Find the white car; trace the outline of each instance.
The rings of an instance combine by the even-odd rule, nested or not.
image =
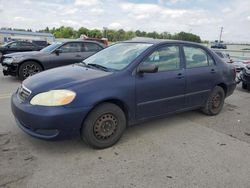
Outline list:
[[[246,66],[246,65],[250,64],[250,61],[242,60],[236,60],[232,63],[236,69],[237,72],[239,72],[245,68]]]

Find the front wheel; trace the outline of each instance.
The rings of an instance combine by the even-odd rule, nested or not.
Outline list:
[[[101,149],[109,147],[113,145],[119,140],[123,133],[126,127],[126,118],[124,112],[117,105],[110,103],[103,103],[92,110],[92,111],[87,117],[82,126],[81,135],[82,139],[89,145],[94,148],[99,149]]]
[[[20,80],[23,80],[29,77],[42,71],[43,70],[41,66],[41,65],[36,62],[30,61],[26,61],[28,62],[24,62],[19,68],[18,76]]]
[[[225,98],[225,93],[222,87],[218,86],[216,86],[211,93],[207,100],[205,105],[202,109],[203,113],[207,114],[208,115],[215,115],[219,114],[223,107]]]

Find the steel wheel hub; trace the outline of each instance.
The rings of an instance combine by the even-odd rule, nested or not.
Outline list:
[[[218,94],[217,94],[213,97],[212,102],[213,109],[214,108],[218,108],[220,106],[221,102],[221,96]]]
[[[103,115],[98,118],[94,125],[94,133],[95,137],[99,140],[106,140],[110,138],[116,132],[118,123],[117,118],[112,114],[108,113]]]

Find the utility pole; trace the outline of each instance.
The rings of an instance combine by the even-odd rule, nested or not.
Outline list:
[[[107,27],[103,27],[104,33],[104,37],[107,38],[107,32],[108,28]]]
[[[223,30],[223,27],[221,27],[221,29],[219,39],[219,43],[221,43],[222,34]]]

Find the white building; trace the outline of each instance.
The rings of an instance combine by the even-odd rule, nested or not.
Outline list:
[[[10,41],[17,40],[34,41],[45,41],[50,44],[55,41],[55,39],[54,35],[50,33],[34,32],[23,31],[5,30],[0,30],[0,44]]]

